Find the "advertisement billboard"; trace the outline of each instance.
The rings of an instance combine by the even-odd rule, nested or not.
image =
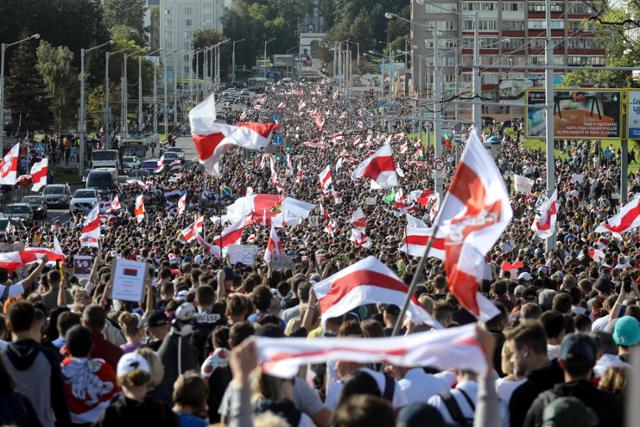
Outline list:
[[[640,90],[628,90],[628,108],[627,113],[628,135],[629,138],[640,138]]]
[[[567,89],[554,91],[553,109],[554,115],[554,137],[565,139],[618,139],[623,137],[621,106],[622,90],[592,89]],[[545,91],[537,90],[527,90],[525,120],[527,138],[545,138]]]

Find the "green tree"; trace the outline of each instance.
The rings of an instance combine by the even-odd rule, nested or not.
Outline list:
[[[11,112],[11,124],[8,128],[8,132],[23,134],[27,131],[48,130],[52,122],[52,117],[49,107],[50,99],[47,99],[47,92],[42,78],[36,67],[36,41],[30,41],[19,44],[12,58],[10,72],[6,81],[6,98],[5,105]],[[21,38],[27,37],[27,33],[22,33]]]
[[[50,104],[50,109],[57,122],[57,129],[60,133],[64,128],[72,126],[74,117],[77,110],[77,100],[78,102],[77,90],[78,86],[77,81],[78,73],[71,65],[74,54],[66,47],[54,47],[45,41],[41,42],[36,50],[37,62],[36,67],[44,83]]]
[[[143,0],[104,0],[102,4],[102,10],[105,23],[108,28],[120,25],[126,26],[132,28],[142,36],[144,32],[144,16],[146,9],[146,2]]]

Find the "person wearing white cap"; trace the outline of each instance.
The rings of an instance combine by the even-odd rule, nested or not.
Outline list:
[[[94,425],[101,427],[120,427],[128,425],[145,425],[175,427],[179,427],[179,420],[168,405],[152,398],[147,395],[152,386],[150,365],[143,356],[135,352],[123,354],[117,365],[117,380],[122,392],[118,398],[113,401],[106,410],[101,420]]]

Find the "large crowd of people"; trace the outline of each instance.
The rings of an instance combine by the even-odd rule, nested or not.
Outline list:
[[[375,95],[345,97],[327,82],[280,83],[252,98],[251,107],[234,113],[232,121],[254,121],[277,114],[283,143],[264,153],[235,149],[225,155],[220,176],[207,176],[196,162],[121,186],[118,196],[123,209],[104,213],[99,248],[82,247],[83,215],[8,233],[10,241],[50,248],[59,241],[66,260],[55,265],[45,258],[15,270],[0,267],[0,424],[23,426],[202,426],[213,424],[236,426],[512,426],[622,426],[632,373],[630,355],[640,343],[640,246],[635,232],[620,236],[593,233],[596,226],[614,214],[621,203],[617,153],[599,157],[589,140],[563,145],[555,164],[558,198],[556,245],[552,251],[531,230],[538,198],[546,186],[544,153],[524,148],[520,128],[486,127],[483,136],[497,135],[503,141],[493,154],[510,190],[514,173],[534,180],[530,194],[512,192],[513,220],[487,257],[488,267],[479,290],[497,306],[499,314],[477,326],[477,339],[485,353],[487,370],[481,373],[464,369],[440,370],[432,366],[400,366],[384,363],[364,364],[341,360],[307,366],[294,379],[280,379],[261,371],[253,337],[294,337],[311,340],[338,337],[373,339],[391,335],[401,309],[382,300],[323,321],[313,285],[372,254],[408,284],[418,275],[416,301],[446,329],[476,322],[476,318],[460,305],[449,289],[443,261],[430,256],[423,271],[416,271],[419,259],[399,250],[403,243],[408,212],[431,226],[433,201],[422,205],[408,196],[412,190],[433,190],[434,149],[409,134],[411,122],[395,122],[383,112]],[[252,265],[232,264],[216,256],[197,240],[187,242],[180,233],[198,215],[205,217],[203,239],[211,243],[226,225],[218,220],[234,199],[250,194],[281,194],[316,205],[309,219],[277,230],[289,263],[283,270],[264,262],[260,253]],[[387,140],[391,141],[400,184],[393,190],[372,190],[367,179],[352,180],[351,171]],[[149,264],[143,300],[138,303],[111,298],[114,262],[122,258]],[[448,183],[470,130],[464,129],[456,136],[463,144],[447,143],[442,158]],[[242,242],[266,249],[270,228],[256,221],[244,229]],[[361,245],[350,239],[352,214],[362,208],[371,245]],[[93,256],[90,276],[74,276],[73,258],[80,255]],[[317,175],[331,164],[333,187],[323,192]],[[138,195],[144,194],[145,216],[141,222],[133,214]],[[629,198],[640,192],[640,176],[629,175]],[[186,193],[186,212],[179,213],[178,197]],[[409,324],[401,333],[421,328]]]

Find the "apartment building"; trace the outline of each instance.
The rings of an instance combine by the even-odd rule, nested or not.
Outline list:
[[[471,91],[471,84],[474,42],[474,16],[477,12],[480,51],[480,62],[483,66],[482,73],[482,97],[498,101],[517,98],[525,87],[544,85],[544,70],[527,70],[525,65],[544,65],[546,32],[545,1],[502,1],[441,1],[430,3],[412,0],[413,20],[423,25],[411,24],[413,57],[412,72],[415,89],[429,92],[432,85],[434,61],[441,70],[445,96],[456,93],[454,86],[457,82],[457,93]],[[554,64],[604,66],[604,49],[596,38],[594,23],[586,21],[593,13],[589,6],[582,1],[564,1],[551,2],[551,18],[552,40],[554,47]],[[501,65],[522,65],[523,69],[501,69]],[[557,71],[555,84],[560,84],[563,71]],[[456,79],[456,69],[459,73]]]
[[[196,31],[204,29],[213,29],[222,32],[222,18],[224,14],[225,0],[160,0],[160,45],[167,60],[166,66],[168,79],[172,79],[175,74],[179,80],[188,76],[190,56],[189,51],[193,49],[193,36]],[[172,55],[176,54],[176,69],[174,74],[174,61]]]

